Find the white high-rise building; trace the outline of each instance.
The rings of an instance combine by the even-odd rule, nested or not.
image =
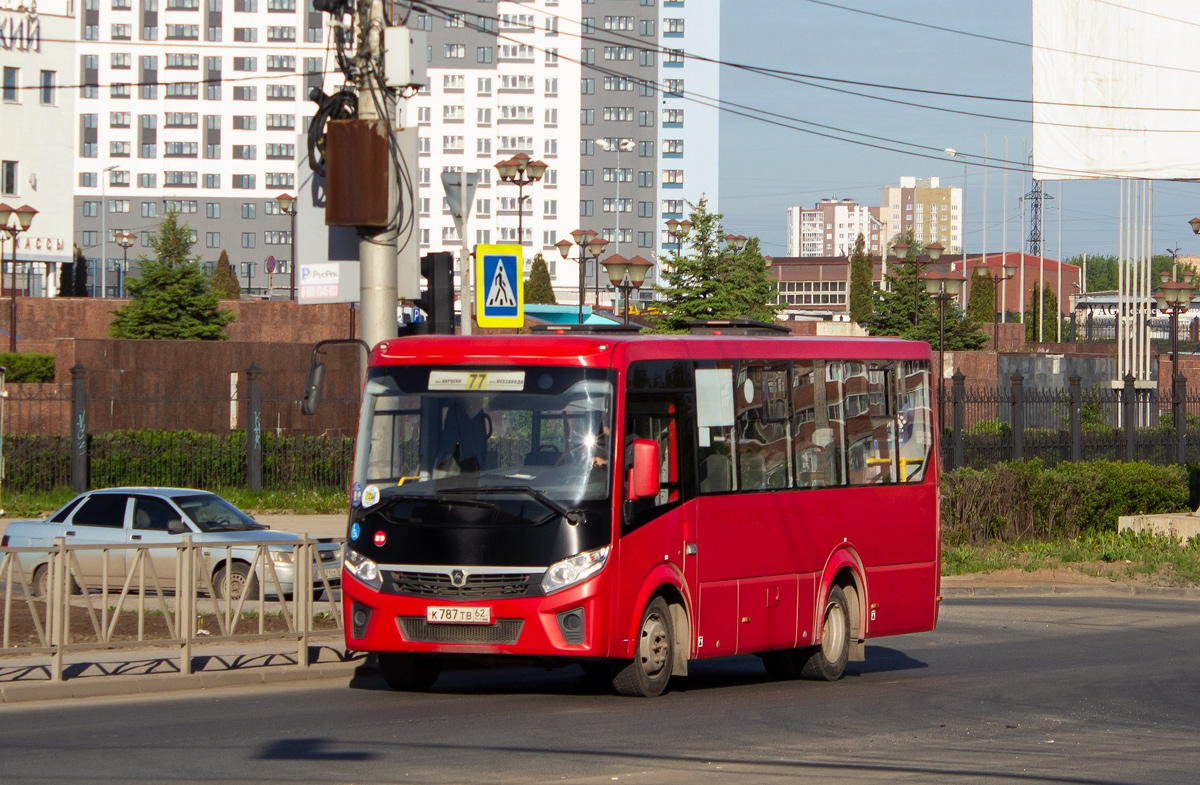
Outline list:
[[[388,7],[410,27],[425,31],[428,86],[402,101],[402,120],[418,127],[417,159],[405,161],[414,181],[417,236],[421,253],[461,248],[439,177],[444,170],[480,171],[481,179],[467,227],[469,244],[516,241],[520,222],[527,265],[538,252],[548,261],[559,302],[576,303],[580,282],[577,247],[564,262],[554,244],[576,229],[591,229],[610,241],[605,253],[653,260],[676,245],[663,228],[667,218],[685,219],[703,195],[718,212],[718,76],[720,0],[640,0],[499,0],[461,11],[396,2]],[[210,264],[225,249],[242,281],[256,294],[267,293],[266,257],[275,256],[285,273],[290,256],[290,222],[274,202],[278,193],[304,191],[297,255],[305,262],[340,252],[313,219],[308,192],[320,193],[306,163],[306,124],[317,107],[306,96],[315,85],[330,92],[343,81],[327,51],[326,16],[295,0],[83,0],[78,35],[75,140],[75,239],[89,257],[105,257],[103,276],[109,296],[119,293],[117,231],[133,231],[145,242],[168,206],[177,209],[195,233],[194,252]],[[494,165],[520,152],[549,164],[543,180],[524,188],[524,214],[518,213],[518,187],[499,181]],[[590,301],[612,302],[608,278],[590,260],[583,279]],[[275,275],[274,296],[286,295],[286,276]],[[651,295],[652,273],[640,296]]]
[[[830,199],[819,200],[813,208],[794,206],[787,208],[787,256],[792,257],[846,256],[852,253],[859,234],[863,235],[868,253],[879,256],[881,227],[878,208],[859,205],[852,199]]]

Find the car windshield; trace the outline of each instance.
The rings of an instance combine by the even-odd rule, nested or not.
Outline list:
[[[503,492],[505,486],[529,488],[566,507],[577,506],[581,501],[606,499],[610,488],[612,384],[607,370],[532,366],[491,369],[404,366],[371,369],[364,397],[356,457],[355,480],[361,487],[377,484],[383,495],[469,494],[473,488],[481,498]]]
[[[203,532],[257,530],[267,528],[255,521],[221,497],[211,494],[199,494],[189,496],[175,497],[173,500]]]

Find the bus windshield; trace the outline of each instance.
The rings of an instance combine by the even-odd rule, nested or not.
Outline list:
[[[610,495],[613,385],[608,370],[531,366],[488,369],[420,366],[389,366],[370,370],[361,411],[354,476],[357,487],[378,486],[382,496],[460,494],[476,489],[481,496],[508,488],[531,490],[563,506],[574,507],[587,500],[605,500]]]

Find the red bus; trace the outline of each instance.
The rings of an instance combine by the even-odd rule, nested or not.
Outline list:
[[[385,680],[395,689],[428,690],[446,665],[496,657],[554,665],[574,663],[608,676],[621,695],[656,696],[695,659],[757,653],[773,678],[839,679],[849,660],[862,660],[867,638],[932,630],[937,622],[940,579],[938,464],[927,344],[888,339],[573,334],[560,336],[416,337],[383,342],[370,355],[356,455],[350,529],[343,587],[348,648],[377,653]]]

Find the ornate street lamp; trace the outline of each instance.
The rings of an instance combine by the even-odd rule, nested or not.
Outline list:
[[[730,233],[725,236],[725,240],[730,248],[738,252],[743,250],[747,242],[747,238],[742,235],[735,235]]]
[[[290,216],[290,252],[291,258],[289,262],[290,282],[290,300],[296,300],[296,262],[295,245],[296,209],[294,197],[286,193],[282,193],[275,198],[282,212]],[[268,293],[269,300],[272,293]]]
[[[633,289],[640,289],[646,278],[648,271],[653,267],[653,263],[639,256],[627,260],[619,255],[613,254],[603,263],[610,281],[616,282],[616,286],[621,292],[624,299],[624,323],[629,324],[630,295]]]
[[[124,276],[127,272],[128,260],[128,249],[133,245],[137,238],[137,234],[122,231],[116,233],[115,238],[116,242],[123,250],[123,257],[122,266],[119,271],[118,280],[118,291],[119,297],[124,298]]]
[[[21,233],[28,230],[34,217],[39,211],[27,205],[14,209],[7,205],[0,203],[0,230],[10,235],[13,247],[11,264],[12,276],[10,318],[10,352],[16,352],[17,328],[17,301],[18,293],[16,285],[17,250],[18,238]],[[12,217],[16,217],[16,224],[11,223]],[[2,280],[2,272],[0,272],[0,280]]]
[[[526,153],[517,153],[513,158],[498,162],[494,165],[502,182],[518,186],[518,244],[524,246],[523,223],[523,191],[524,187],[541,180],[549,166],[545,162],[533,160]]]
[[[572,244],[579,246],[578,307],[578,323],[583,325],[583,307],[586,289],[585,267],[589,252],[597,263],[608,242],[592,230],[578,229],[570,233],[574,242],[564,239],[555,244],[563,259],[568,259]]]
[[[942,274],[931,269],[920,276],[927,293],[939,303],[939,337],[938,392],[938,402],[939,422],[941,417],[942,403],[944,399],[944,374],[945,312],[946,305],[950,300],[958,297],[962,292],[965,278],[961,273],[953,272]]]
[[[692,227],[692,223],[686,219],[681,221],[674,219],[670,219],[666,221],[666,228],[676,244],[676,256],[681,255],[681,245],[683,240],[689,233]]]
[[[911,246],[901,240],[893,245],[893,251],[902,264],[910,266],[914,272],[914,326],[919,326],[919,295],[921,288],[920,284],[921,274],[925,267],[940,258],[944,248],[940,243],[936,242],[926,246],[927,253],[918,255],[911,259],[905,258]]]

